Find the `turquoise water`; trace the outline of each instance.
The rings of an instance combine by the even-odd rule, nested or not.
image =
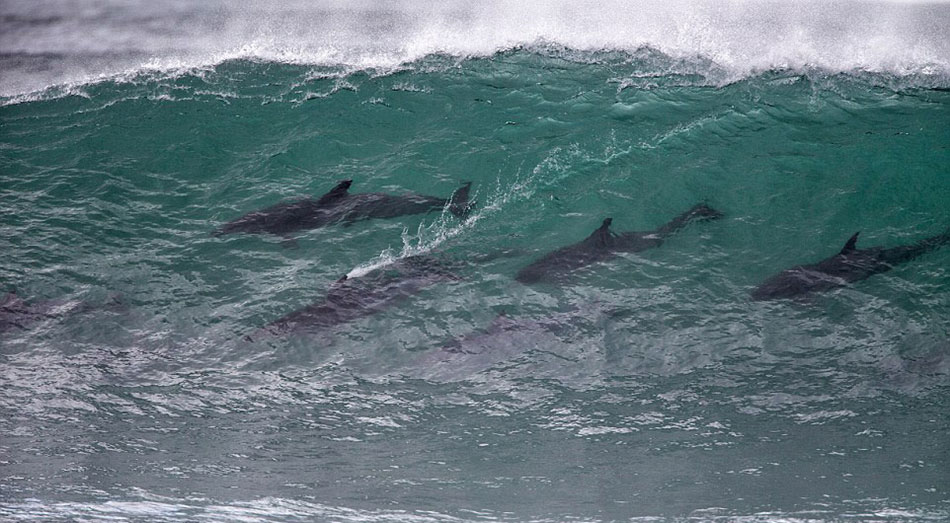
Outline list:
[[[950,93],[941,74],[778,66],[742,75],[714,60],[681,57],[650,47],[628,50],[585,50],[540,42],[473,57],[434,52],[389,68],[297,63],[268,58],[235,58],[197,67],[149,69],[7,96],[0,110],[0,286],[34,304],[54,299],[61,309],[0,335],[0,515],[11,519],[285,520],[610,520],[636,518],[941,520],[950,516],[947,402],[950,396],[950,248],[939,249],[895,270],[804,301],[752,302],[750,289],[782,269],[832,256],[860,229],[859,247],[905,245],[950,227]],[[444,197],[469,180],[477,206],[465,220],[443,211],[296,233],[296,247],[269,235],[210,236],[214,228],[247,212],[302,195],[320,196],[342,179],[353,179],[352,192],[421,193]],[[376,313],[333,328],[248,341],[245,336],[286,314],[320,300],[343,274],[358,280],[414,254],[446,259],[458,279],[439,280]],[[513,279],[520,268],[554,249],[582,240],[610,216],[615,231],[653,230],[700,201],[724,213],[720,220],[692,224],[656,248],[582,268],[568,284],[524,286]]]

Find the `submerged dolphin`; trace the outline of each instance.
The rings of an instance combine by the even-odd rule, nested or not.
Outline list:
[[[695,219],[709,220],[721,217],[722,213],[703,204],[698,204],[654,231],[633,231],[618,234],[610,231],[611,218],[606,218],[598,229],[581,242],[561,248],[546,255],[524,268],[517,274],[516,279],[522,283],[529,284],[545,281],[554,282],[566,280],[574,270],[609,258],[620,252],[637,252],[660,246],[666,238],[679,230]]]
[[[581,340],[600,330],[600,324],[611,313],[596,303],[589,303],[569,310],[545,314],[541,317],[514,317],[502,312],[485,328],[449,340],[440,347],[425,352],[404,371],[409,376],[442,382],[450,382],[470,379],[479,373],[497,371],[504,372],[514,366],[529,365],[531,376],[539,377],[539,373],[554,372],[557,379],[568,379],[570,374],[563,367],[568,364],[574,370],[593,362],[578,359]]]
[[[264,333],[277,335],[300,331],[316,332],[372,315],[419,292],[423,289],[442,281],[458,280],[459,278],[449,271],[445,263],[430,256],[419,255],[404,258],[386,267],[373,271],[362,277],[349,279],[345,276],[336,282],[322,300],[292,312],[266,325],[255,334],[247,337],[251,342]]]
[[[15,329],[26,329],[31,324],[41,320],[54,317],[51,307],[44,304],[28,304],[21,298],[14,293],[10,292],[0,298],[0,333]]]
[[[453,214],[461,218],[465,217],[472,206],[469,202],[470,182],[463,185],[448,199],[418,194],[392,195],[381,193],[348,193],[353,180],[344,180],[318,199],[306,198],[276,204],[266,208],[248,213],[219,227],[211,235],[218,236],[239,232],[250,233],[269,233],[284,236],[297,231],[317,228],[340,222],[348,225],[359,220],[375,218],[389,218],[404,215],[424,213],[448,207]]]
[[[787,269],[768,279],[751,292],[751,297],[755,300],[763,300],[801,297],[809,293],[830,290],[889,270],[899,264],[909,261],[950,242],[950,229],[942,234],[921,240],[911,245],[889,248],[875,247],[857,250],[856,245],[859,233],[855,233],[847,242],[839,253],[814,264],[801,265]]]
[[[121,301],[118,295],[113,295],[105,306],[94,306],[84,301],[59,299],[28,302],[14,292],[10,292],[0,298],[0,334],[16,329],[25,330],[34,324],[44,320],[52,319],[75,313],[81,313],[101,308],[106,308],[116,305],[121,305]]]

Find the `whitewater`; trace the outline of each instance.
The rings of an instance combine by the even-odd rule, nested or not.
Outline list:
[[[928,85],[946,87],[950,70],[950,43],[946,40],[947,14],[946,3],[766,1],[697,2],[536,2],[526,6],[516,2],[487,2],[474,6],[464,2],[442,2],[435,6],[400,2],[282,2],[278,4],[212,1],[199,6],[187,1],[151,2],[7,2],[2,7],[4,30],[0,37],[4,78],[0,82],[0,95],[12,96],[59,85],[132,74],[142,70],[166,71],[213,65],[229,59],[250,59],[386,71],[437,53],[461,57],[485,57],[502,50],[547,43],[579,51],[634,51],[647,47],[677,59],[698,60],[721,69],[714,81],[721,84],[767,70],[813,68],[830,72],[866,71],[923,77]]]

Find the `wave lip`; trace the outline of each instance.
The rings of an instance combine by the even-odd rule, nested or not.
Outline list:
[[[30,0],[11,0],[0,7],[0,62],[6,73],[0,81],[0,96],[14,96],[56,85],[86,82],[138,69],[169,70],[209,66],[237,58],[358,69],[392,69],[440,54],[463,58],[489,57],[511,48],[553,45],[580,52],[613,51],[632,53],[647,47],[676,59],[706,59],[720,66],[735,80],[767,70],[815,68],[832,72],[864,71],[904,76],[950,77],[950,39],[946,38],[946,27],[950,27],[950,3],[924,4],[871,1],[823,3],[804,0],[785,2],[740,0],[729,2],[671,0],[630,3],[617,0],[591,1],[544,0],[526,5],[496,0],[472,5],[457,0],[426,6],[401,1],[381,4],[364,2],[312,5],[301,0],[271,4],[216,1],[164,10],[145,1],[104,0],[94,12],[71,13],[55,5],[44,5],[32,13]]]

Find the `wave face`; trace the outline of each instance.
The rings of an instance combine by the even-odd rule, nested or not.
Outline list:
[[[48,47],[50,64],[77,56],[101,56],[86,80],[68,81],[56,64],[29,76],[0,105],[0,504],[0,519],[199,521],[393,521],[842,520],[935,521],[948,519],[950,360],[950,246],[884,273],[802,301],[753,302],[749,291],[782,269],[831,256],[858,230],[860,247],[905,245],[946,231],[950,223],[950,92],[922,57],[906,70],[870,64],[820,62],[806,45],[801,63],[740,45],[739,26],[728,39],[675,46],[674,9],[645,44],[610,27],[651,23],[617,7],[615,17],[554,5],[515,24],[498,3],[483,8],[325,7],[310,42],[352,33],[322,59],[310,48],[283,47],[306,30],[307,5],[277,8],[143,4],[134,25],[129,10],[109,3],[80,3],[67,18],[41,2],[30,22],[6,14],[2,21],[50,41],[51,27],[130,26],[141,38],[104,31],[99,42]],[[245,213],[304,195],[319,196],[346,178],[353,192],[420,193],[446,198],[469,180],[474,207],[462,220],[447,210],[302,230],[291,237],[211,233]],[[586,237],[609,216],[616,231],[652,231],[701,201],[723,213],[722,219],[690,224],[656,248],[603,260],[556,284],[519,284],[518,272],[545,254]],[[263,327],[332,293],[372,304],[312,332],[269,333]],[[766,32],[759,4],[684,8],[692,17],[752,18],[749,33]],[[943,6],[870,4],[864,12],[846,3],[850,35],[867,18]],[[767,67],[726,53],[728,40]],[[769,11],[787,30],[789,6]],[[201,19],[216,37],[196,42]],[[799,41],[813,38],[820,25],[805,25]],[[412,279],[398,280],[398,267],[411,267]]]
[[[51,1],[11,0],[0,5],[0,63],[5,73],[0,81],[0,95],[13,96],[59,84],[81,82],[143,68],[169,69],[210,65],[232,58],[260,59],[319,65],[340,65],[359,68],[390,68],[437,53],[462,57],[489,56],[501,50],[544,43],[585,51],[597,50],[632,51],[646,46],[677,58],[701,58],[717,63],[732,80],[765,70],[810,67],[836,72],[856,70],[937,77],[944,87],[950,74],[950,44],[945,34],[950,22],[950,3],[710,1],[623,2],[619,1],[536,1],[527,6],[512,2],[440,2],[434,6],[408,2],[311,2],[300,0],[276,3],[213,1],[205,2],[172,1],[164,2],[105,0],[69,3]]]

